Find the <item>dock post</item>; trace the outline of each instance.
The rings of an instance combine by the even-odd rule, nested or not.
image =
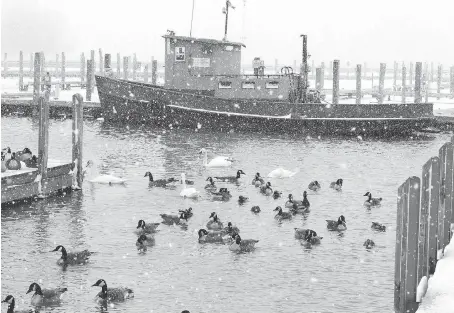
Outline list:
[[[149,76],[148,72],[148,69],[149,65],[147,64],[145,64],[144,69],[144,82],[147,83],[148,83],[148,77],[149,79],[148,74]]]
[[[386,69],[386,63],[380,63],[379,89],[378,105],[379,104],[383,104],[384,96],[384,84]]]
[[[59,76],[59,55],[57,52],[56,57],[55,72],[55,77],[58,78]]]
[[[113,75],[113,74],[111,66],[111,54],[105,54],[104,59],[104,72],[107,77],[112,77]]]
[[[121,62],[120,53],[117,53],[117,78],[120,78],[121,76]]]
[[[334,105],[338,104],[339,102],[339,60],[334,60],[334,62],[331,62],[332,67],[333,71],[332,73],[333,79],[333,99],[332,101]]]
[[[45,194],[45,186],[43,183],[45,179],[47,179],[48,152],[48,146],[49,134],[48,130],[49,126],[49,101],[50,91],[46,90],[39,98],[39,130],[38,153],[38,175],[39,179],[38,196],[39,198],[43,198]]]
[[[127,56],[123,57],[123,79],[126,80],[128,79],[128,69],[129,61]]]
[[[393,73],[393,90],[396,90],[397,84],[398,68],[398,64],[395,60],[394,62]]]
[[[69,88],[66,88],[65,79],[66,81],[66,59],[65,54],[63,51],[61,54],[61,82],[62,90],[65,90]]]
[[[135,81],[136,81],[137,75],[136,76],[137,62],[136,53],[134,53],[133,56],[132,73],[132,80]]]
[[[93,62],[93,60],[87,60],[87,75],[86,94],[86,99],[87,101],[91,101],[91,97],[93,84],[92,80],[93,78],[92,72],[94,71]]]
[[[454,66],[451,66],[450,71],[450,92],[453,97],[454,97]]]
[[[94,78],[96,65],[95,60],[95,51],[93,50],[91,50],[92,69],[91,87],[92,92],[94,89],[94,88],[95,76]],[[87,68],[87,73],[88,71],[88,66]],[[88,97],[85,98],[88,100]]]
[[[35,52],[34,65],[34,73],[33,94],[33,100],[34,106],[35,108],[39,108],[39,101],[41,85],[41,53],[37,52],[36,54]]]
[[[73,95],[72,100],[73,109],[72,128],[72,160],[74,176],[73,179],[73,189],[81,189],[83,178],[83,162],[82,164],[83,156],[83,104],[83,97],[78,93]]]
[[[442,64],[438,65],[438,69],[437,82],[437,100],[441,99],[440,98],[441,89],[442,75],[442,65],[440,65]]]
[[[41,74],[44,74],[46,70],[45,57],[45,56],[43,51],[40,52],[41,58]]]
[[[420,62],[416,62],[415,77],[414,96],[414,102],[418,104],[421,103],[421,81],[422,63]]]
[[[357,64],[356,69],[356,104],[361,104],[362,93],[361,90],[361,64]]]
[[[99,48],[99,69],[100,75],[104,75],[104,63],[102,50],[103,49]]]
[[[316,68],[315,73],[316,74],[315,77],[315,86],[317,91],[321,92],[321,79],[322,69],[320,68]]]
[[[24,73],[23,68],[23,51],[20,51],[19,60],[19,90],[22,91],[24,89],[23,78]]]
[[[325,66],[324,62],[321,62],[321,89],[323,92],[324,86],[324,80],[325,76],[324,72],[325,70]]]
[[[7,53],[4,53],[3,68],[3,73],[4,77],[7,77],[8,72],[8,68]]]
[[[157,60],[153,60],[152,63],[152,84],[155,85],[157,84]]]
[[[414,89],[413,86],[414,86],[413,82],[414,76],[414,67],[413,62],[410,62],[409,78],[410,80],[409,84],[412,88],[412,90]]]
[[[29,72],[30,76],[33,76],[34,68],[34,58],[33,53],[30,53],[30,59],[29,68]]]
[[[406,69],[405,65],[402,65],[402,98],[402,104],[405,104],[406,102]]]
[[[81,53],[80,60],[80,74],[81,84],[83,84],[85,80],[86,72],[85,74],[86,65],[84,53]]]

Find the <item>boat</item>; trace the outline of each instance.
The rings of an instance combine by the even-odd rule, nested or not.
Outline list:
[[[264,61],[259,58],[253,60],[254,73],[246,75],[241,72],[241,50],[247,47],[242,43],[227,41],[227,17],[226,20],[226,33],[222,40],[198,38],[190,36],[177,36],[173,30],[162,36],[165,42],[165,73],[163,86],[116,78],[110,70],[105,76],[95,75],[98,93],[105,121],[125,121],[143,123],[174,128],[187,127],[194,129],[217,129],[223,131],[263,131],[327,135],[337,134],[346,135],[379,135],[408,134],[429,127],[434,119],[432,103],[384,104],[348,104],[328,103],[317,90],[311,90],[308,83],[307,50],[307,36],[303,35],[303,63],[301,74],[295,73],[291,67],[283,67],[280,74],[265,74]]]

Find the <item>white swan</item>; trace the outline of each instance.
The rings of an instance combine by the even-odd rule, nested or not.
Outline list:
[[[186,177],[184,173],[182,173],[181,176],[183,188],[181,192],[180,191],[180,196],[187,198],[198,198],[199,194],[199,192],[194,188],[187,188],[186,185]]]
[[[299,169],[297,168],[296,167],[295,172],[292,172],[283,168],[277,168],[269,173],[267,177],[272,178],[285,178],[294,176],[295,174],[299,172]]]
[[[109,184],[124,184],[126,181],[126,179],[121,178],[111,175],[107,175],[103,174],[103,175],[96,176],[95,178],[90,178],[88,181],[92,183]],[[83,168],[83,173],[84,177],[88,177],[92,176],[91,167],[94,165],[93,161],[89,160],[86,166],[84,170]]]
[[[207,150],[204,148],[202,148],[199,153],[202,154],[203,154],[203,161],[204,166],[209,167],[227,167],[232,165],[233,164],[233,160],[231,158],[223,156],[217,156],[214,158],[208,163],[207,156]]]

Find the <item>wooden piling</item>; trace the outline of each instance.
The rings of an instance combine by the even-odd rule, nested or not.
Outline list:
[[[441,92],[442,73],[442,65],[440,65],[442,64],[438,65],[437,82],[437,100],[439,100],[440,99],[439,95]]]
[[[410,81],[409,84],[413,89],[414,83],[413,85],[414,75],[414,67],[413,62],[410,62],[409,77]]]
[[[123,79],[126,80],[128,79],[128,69],[129,61],[129,57],[125,56],[124,58],[123,56]]]
[[[39,102],[41,83],[41,53],[37,52],[36,54],[35,52],[34,63],[34,73],[33,94],[33,102],[36,108],[40,107],[39,106]]]
[[[41,73],[42,75],[45,74],[46,69],[45,56],[43,51],[40,52],[41,60]]]
[[[104,75],[104,56],[102,52],[102,51],[101,47],[99,50],[99,69],[100,75]]]
[[[81,53],[80,60],[80,75],[81,83],[84,83],[86,75],[85,71],[86,67],[86,65],[84,53]]]
[[[86,94],[86,101],[91,101],[91,97],[93,85],[92,79],[93,81],[93,73],[94,71],[93,60],[87,60],[87,75]]]
[[[454,95],[454,66],[451,66],[450,71],[450,93],[453,97]]]
[[[73,180],[73,185],[74,189],[80,189],[82,185],[83,177],[83,140],[83,97],[79,94],[74,94],[72,98],[73,109],[72,128],[72,158],[73,170],[76,174]]]
[[[420,62],[416,62],[415,77],[415,82],[414,91],[415,97],[414,99],[415,103],[421,103],[421,79],[422,63]]]
[[[316,68],[315,73],[316,74],[315,77],[315,84],[316,90],[320,92],[322,88],[321,87],[321,79],[322,69],[320,68]]]
[[[383,104],[384,96],[384,85],[386,70],[386,63],[380,63],[379,89],[378,102],[379,104]]]
[[[144,71],[144,82],[147,83],[148,83],[149,76],[148,69],[149,65],[147,64],[145,64]]]
[[[155,85],[157,84],[157,60],[153,60],[152,63],[152,84]]]
[[[137,60],[136,53],[134,53],[133,56],[132,73],[132,80],[135,81],[136,81],[136,76],[137,64]]]
[[[95,76],[94,78],[96,66],[95,57],[95,51],[93,50],[89,51],[91,52],[92,70],[91,87],[92,92],[94,90]],[[89,101],[88,97],[86,97],[87,101]],[[88,71],[88,66],[87,68],[87,73]]]
[[[55,72],[55,77],[57,77],[58,79],[59,75],[59,55],[57,52],[56,57]]]
[[[65,54],[63,51],[61,54],[61,82],[62,90],[67,90],[65,82],[66,78],[66,59]]]
[[[401,96],[402,104],[405,104],[406,102],[406,69],[405,65],[402,65],[402,94]]]
[[[111,54],[105,54],[104,59],[104,71],[108,70],[106,69],[111,69]]]
[[[398,64],[395,60],[394,62],[393,71],[393,89],[394,91],[397,85],[398,68]]]
[[[339,102],[339,60],[334,60],[334,62],[331,62],[333,71],[332,73],[333,77],[333,101],[332,99],[333,104],[338,104]]]
[[[23,67],[23,51],[20,51],[19,60],[19,90],[22,91],[23,91],[24,87],[23,78],[24,74]]]
[[[361,64],[357,64],[356,69],[356,104],[361,104],[362,93],[361,90]]]
[[[39,193],[38,197],[44,197],[44,189],[46,187],[41,184],[47,177],[48,153],[49,131],[48,133],[49,123],[49,100],[50,92],[49,90],[45,90],[44,94],[39,97],[39,130],[38,153],[38,176],[40,180],[39,185]]]
[[[454,144],[449,142],[443,145],[439,150],[440,168],[440,193],[438,219],[438,249],[443,249],[450,243],[450,232],[453,209],[453,198],[454,194],[453,187],[453,167],[454,157],[453,150]]]
[[[121,62],[120,53],[117,53],[117,78],[120,78],[121,76]]]

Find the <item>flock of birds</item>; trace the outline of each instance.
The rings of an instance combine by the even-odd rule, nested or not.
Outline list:
[[[216,212],[212,212],[205,228],[198,229],[198,242],[202,244],[208,243],[215,243],[228,244],[230,251],[245,253],[253,251],[259,240],[253,239],[243,239],[240,235],[240,229],[229,221],[225,227]],[[140,254],[146,252],[148,247],[156,244],[154,235],[158,232],[158,228],[161,224],[170,225],[185,225],[194,214],[193,208],[179,210],[177,214],[161,214],[162,222],[156,222],[146,223],[143,219],[139,220],[135,232],[138,237],[135,245]],[[122,302],[135,296],[133,290],[127,287],[108,287],[105,279],[99,279],[93,286],[101,287],[101,291],[95,296],[95,301],[104,306],[111,302]],[[292,194],[289,194],[283,206],[289,211],[284,211],[281,205],[274,208],[276,220],[291,220],[296,214],[306,214],[310,212],[310,205],[307,192],[304,190],[302,200],[295,199]],[[146,172],[144,177],[148,177],[148,183],[150,187],[167,187],[182,185],[180,196],[184,198],[198,198],[200,193],[196,188],[187,186],[194,185],[194,181],[187,180],[185,173],[181,174],[181,179],[171,178],[155,180],[151,172]],[[227,188],[218,188],[216,182],[231,183],[238,183],[246,173],[239,169],[235,176],[210,176],[205,180],[209,183],[203,188],[216,200],[225,201],[230,200],[232,196]],[[67,288],[42,289],[37,283],[31,283],[26,294],[33,292],[31,304],[36,307],[58,303]],[[75,252],[68,252],[61,244],[50,252],[61,252],[61,256],[56,263],[61,266],[86,264],[93,252],[86,250]],[[261,194],[278,199],[282,198],[282,192],[274,190],[270,182],[266,180],[257,172],[251,183],[257,188]],[[295,228],[294,237],[306,245],[319,245],[323,237],[319,236],[315,230],[306,228]],[[235,162],[232,158],[219,156],[208,162],[206,149],[201,149],[199,153],[204,155],[203,163],[205,167],[230,167]],[[346,218],[342,215],[335,220],[326,220],[328,230],[341,232],[347,230]],[[118,184],[124,183],[126,180],[110,175],[101,175],[89,180],[95,183]],[[26,154],[30,157],[31,152],[27,147],[20,153],[12,153],[9,148],[2,150],[2,172],[3,170],[3,161],[8,153],[12,156],[6,160],[18,159],[23,162],[21,158]],[[284,178],[294,176],[298,171],[290,171],[282,168],[278,168],[268,174],[267,178]],[[381,205],[382,198],[373,198],[371,192],[364,193],[367,198],[364,204],[367,208]],[[8,295],[2,302],[8,303],[8,313],[17,312],[30,312],[30,310],[22,311],[15,311],[15,301],[13,295]],[[340,192],[343,185],[343,179],[338,179],[330,184],[330,188]],[[309,190],[317,193],[321,188],[321,184],[317,181],[312,181],[308,186]],[[386,231],[386,227],[377,222],[373,222],[371,228],[378,231]],[[363,243],[367,250],[372,248],[376,245],[370,238]],[[239,205],[248,202],[248,197],[240,195],[238,199]],[[258,214],[261,210],[259,206],[252,206],[251,212]],[[87,161],[87,169],[93,165],[93,161]]]

